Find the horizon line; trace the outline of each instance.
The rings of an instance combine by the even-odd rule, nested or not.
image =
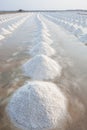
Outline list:
[[[14,10],[0,10],[0,12],[4,12],[15,11],[20,11],[18,10],[25,11],[76,11],[74,10],[81,11],[79,10],[83,11],[87,11],[87,9],[32,9],[28,10],[22,9],[18,9]]]

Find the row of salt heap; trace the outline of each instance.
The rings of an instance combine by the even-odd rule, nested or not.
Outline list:
[[[50,130],[55,128],[59,129],[63,127],[66,119],[67,111],[67,101],[66,99],[59,88],[53,83],[39,80],[46,80],[53,79],[57,76],[60,76],[61,74],[61,66],[49,57],[48,56],[55,54],[55,51],[50,47],[48,42],[47,42],[48,36],[48,31],[46,27],[45,24],[42,29],[42,30],[46,29],[45,30],[46,33],[44,34],[47,39],[44,40],[44,42],[40,43],[30,50],[30,54],[35,56],[33,58],[23,65],[23,67],[22,67],[24,71],[26,76],[28,76],[37,81],[31,81],[17,90],[13,95],[6,109],[8,115],[13,123],[18,129],[25,130]],[[35,53],[34,51],[35,49]]]
[[[4,28],[1,28],[0,39],[1,40],[3,40],[5,37],[6,36],[10,34],[21,25],[27,20],[29,16],[27,16],[23,18],[15,23],[11,25],[8,25],[8,29]]]

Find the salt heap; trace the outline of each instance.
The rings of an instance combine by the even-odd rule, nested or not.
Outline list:
[[[12,31],[15,29],[9,25],[8,24],[8,28]]]
[[[43,34],[42,35],[42,40],[50,44],[54,43],[52,42],[54,41],[47,36]]]
[[[0,35],[0,40],[4,39],[5,37],[2,35]]]
[[[41,35],[39,35],[39,37],[35,38],[39,40],[39,41],[43,41],[49,44],[49,45],[53,43],[53,40],[49,38],[46,34],[43,34],[43,31]]]
[[[60,90],[55,84],[47,82],[35,81],[31,82],[28,82],[28,84],[18,89],[13,95],[6,109],[7,114],[10,118],[12,122],[15,126],[24,130],[48,130],[52,129],[56,127],[58,128],[62,128],[66,119],[67,111],[67,101],[66,99]]]
[[[55,61],[48,57],[44,55],[38,55],[36,56],[23,65],[23,70],[26,76],[31,77],[33,79],[39,80],[43,80],[54,79],[57,75],[60,76],[61,74],[61,66],[55,62]]]
[[[17,25],[16,24],[12,24],[12,28],[16,29],[17,27]]]
[[[42,29],[42,33],[49,37],[51,37],[51,35],[46,31],[48,30]]]
[[[5,35],[10,34],[12,32],[7,30],[8,29],[2,28],[2,32],[3,30],[2,34]]]
[[[36,45],[30,50],[30,54],[33,56],[43,54],[49,56],[54,55],[55,54],[55,50],[48,45],[47,43],[43,42],[40,43]]]

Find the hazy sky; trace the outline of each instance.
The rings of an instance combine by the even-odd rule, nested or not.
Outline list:
[[[32,9],[30,10],[35,9],[87,9],[87,0],[0,0],[0,10],[12,10],[23,9],[28,10]]]

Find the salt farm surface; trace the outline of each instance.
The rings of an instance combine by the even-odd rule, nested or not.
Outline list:
[[[21,68],[27,61],[32,59],[33,57],[30,53],[30,52],[34,47],[42,42],[44,42],[52,48],[53,48],[55,52],[54,55],[50,55],[50,58],[56,62],[60,65],[62,69],[60,77],[56,76],[52,81],[48,81],[48,82],[52,82],[59,87],[62,93],[65,97],[67,100],[67,111],[68,111],[66,120],[64,123],[63,129],[58,127],[54,129],[57,130],[87,130],[87,74],[87,37],[86,39],[87,31],[87,12],[81,12],[75,11],[73,12],[67,11],[63,12],[54,12],[30,13],[12,14],[0,15],[0,130],[20,130],[14,126],[11,122],[7,116],[6,111],[6,107],[11,98],[11,96],[15,91],[16,90],[27,83],[28,81],[32,81],[32,78],[28,77],[25,76]]]

